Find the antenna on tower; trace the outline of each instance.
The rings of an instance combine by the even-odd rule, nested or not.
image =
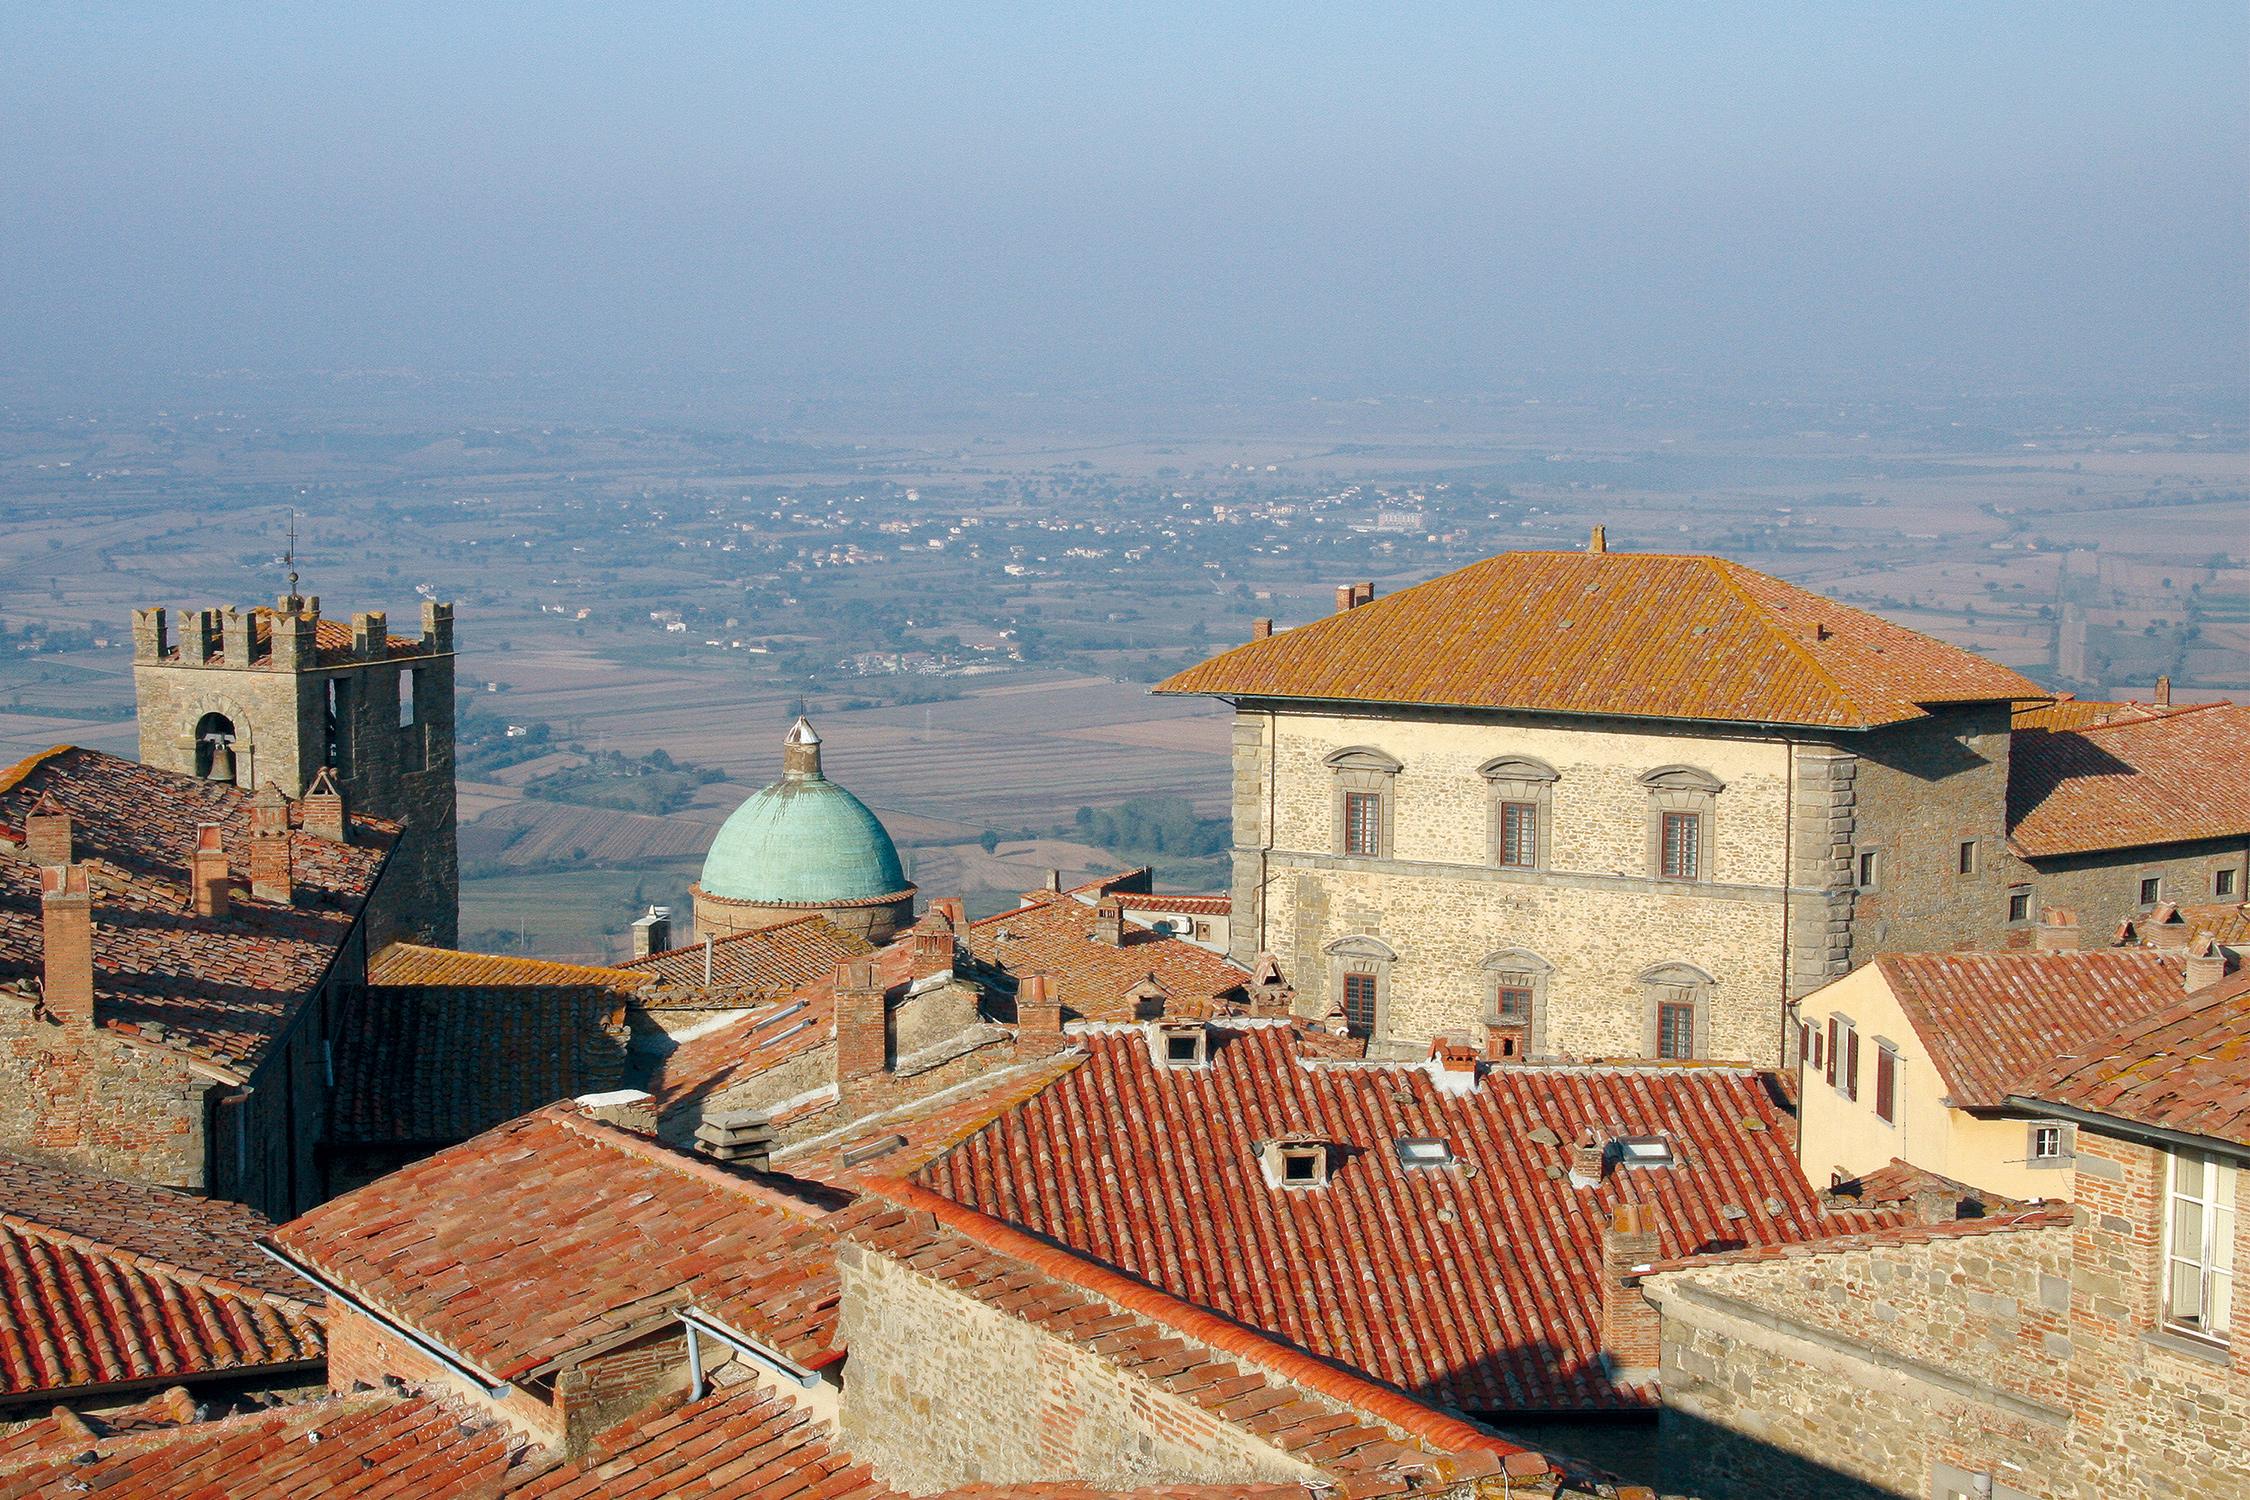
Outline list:
[[[294,595],[297,591],[299,576],[295,567],[294,549],[297,536],[296,524],[297,520],[297,513],[293,507],[288,511],[287,542],[284,561],[289,570],[287,576],[290,593]]]

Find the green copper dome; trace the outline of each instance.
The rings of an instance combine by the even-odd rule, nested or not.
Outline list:
[[[784,775],[743,802],[722,826],[707,854],[699,883],[703,892],[723,899],[756,903],[829,904],[897,894],[909,886],[894,843],[876,816],[857,797],[821,774],[819,737],[801,716],[784,739]]]

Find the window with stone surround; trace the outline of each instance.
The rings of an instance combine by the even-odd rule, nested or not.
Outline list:
[[[1546,868],[1551,840],[1552,787],[1560,776],[1550,764],[1528,756],[1508,755],[1489,760],[1478,769],[1488,785],[1491,861],[1502,868],[1534,870]]]
[[[1380,1040],[1388,1035],[1388,974],[1396,954],[1385,944],[1370,935],[1359,935],[1338,940],[1325,949],[1330,965],[1331,993],[1335,998],[1331,1014],[1340,1015],[1348,1035]]]
[[[2010,888],[2007,897],[2007,922],[2012,925],[2028,923],[2032,916],[2032,889],[2028,886],[2015,886]]]
[[[2145,907],[2153,907],[2162,901],[2162,877],[2153,875],[2140,878],[2138,885],[2138,904]]]
[[[1676,962],[1655,966],[1639,976],[1644,1007],[1643,1055],[1664,1059],[1687,1059],[1708,1055],[1708,1016],[1714,977],[1694,965]]]
[[[1547,987],[1554,969],[1546,960],[1528,950],[1506,949],[1487,956],[1479,966],[1487,979],[1489,1000],[1486,1022],[1505,1043],[1512,1039],[1515,1049],[1512,1055],[1529,1056],[1545,1051]]]
[[[2212,883],[2214,896],[2224,898],[2231,897],[2236,894],[2238,886],[2237,872],[2232,866],[2214,870]]]
[[[1711,857],[1715,842],[1715,812],[1723,784],[1707,772],[1684,765],[1671,765],[1646,773],[1638,779],[1649,793],[1648,852],[1650,872],[1662,880],[1699,881],[1710,878]]]
[[[2182,1152],[2170,1154],[2166,1179],[2164,1227],[2164,1315],[2169,1328],[2205,1339],[2224,1342],[2230,1327],[2235,1233],[2235,1169],[2232,1163],[2197,1153]]]
[[[1397,759],[1371,746],[1355,746],[1331,753],[1323,759],[1333,778],[1333,846],[1338,853],[1362,857],[1387,858],[1392,854],[1395,779],[1404,766]]]

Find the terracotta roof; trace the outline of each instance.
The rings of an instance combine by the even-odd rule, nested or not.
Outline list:
[[[0,1500],[75,1500],[92,1493],[110,1500],[347,1500],[352,1497],[442,1500],[495,1494],[521,1450],[520,1439],[450,1403],[383,1392],[328,1398],[212,1422],[86,1441],[66,1457],[44,1456],[0,1468]]]
[[[248,794],[235,787],[182,776],[79,747],[59,747],[0,772],[0,836],[20,846],[24,817],[45,797],[71,814],[77,856],[91,868],[98,1022],[104,1027],[248,1072],[310,994],[347,936],[381,869],[397,825],[356,818],[355,844],[338,844],[300,831],[290,834],[296,901],[287,907],[254,898],[248,884]],[[5,988],[43,973],[40,872],[19,854],[0,848],[0,1004],[27,1003]],[[186,874],[199,823],[220,823],[235,879],[228,915],[208,919],[193,912]]]
[[[623,1080],[629,1036],[625,1000],[646,981],[613,970],[519,958],[501,958],[392,944],[372,966],[380,981],[353,995],[333,1024],[334,1087],[330,1097],[330,1139],[345,1144],[451,1144],[556,1100],[618,1088]],[[421,976],[405,983],[393,976]]]
[[[1854,1251],[1890,1248],[2026,1230],[2069,1228],[2075,1223],[2075,1212],[2067,1202],[2022,1208],[1984,1217],[1925,1222],[1903,1221],[1872,1229],[1853,1230],[1799,1241],[1663,1259],[1649,1263],[1636,1277],[1730,1265],[1811,1258]]]
[[[356,652],[354,628],[350,621],[322,616],[316,621],[314,635],[315,656],[318,665],[341,665],[360,660]],[[271,666],[272,654],[272,627],[277,611],[260,605],[242,616],[252,623],[251,665]],[[385,634],[385,655],[389,658],[412,657],[435,653],[426,650],[420,638]],[[177,627],[164,659],[177,663],[183,656]],[[205,665],[224,665],[223,647],[205,658]],[[218,644],[222,633],[214,633],[214,644]]]
[[[2178,710],[2169,705],[2157,705],[2126,701],[2083,700],[2064,694],[2051,703],[2019,703],[2012,711],[2011,724],[2018,729],[2075,730],[2104,724],[2135,721],[2164,715]]]
[[[2176,1004],[2183,993],[2183,972],[2178,959],[2140,950],[2101,949],[2084,951],[1885,955],[1876,960],[1880,973],[1929,1052],[1954,1108],[1997,1108],[2032,1074],[2059,1055],[2110,1033],[2123,1022]]]
[[[874,948],[860,935],[845,930],[815,913],[765,928],[734,934],[715,940],[711,948],[711,986],[744,991],[742,998],[754,1000],[784,995],[801,985],[828,975],[839,962],[869,954]],[[704,989],[704,947],[700,943],[632,960],[618,967],[628,973],[655,977],[665,983],[694,990]]]
[[[2021,675],[1970,653],[1720,558],[1647,554],[1514,552],[1496,556],[1370,603],[1233,649],[1158,684],[1155,692],[1387,703],[1864,728],[1921,717],[1927,704],[2046,698],[2050,695]]]
[[[2236,948],[2250,946],[2250,903],[2212,903],[2180,906],[2178,911],[2192,933],[2208,933],[2219,945]]]
[[[2034,858],[2090,851],[2250,835],[2250,705],[2214,703],[2151,717],[2072,730],[2018,730],[2012,738],[2008,796],[2010,839],[2020,854]]]
[[[1828,1189],[1824,1199],[1834,1207],[1863,1207],[1881,1205],[1908,1207],[1925,1194],[1944,1194],[1953,1201],[1948,1217],[1960,1217],[1965,1205],[1974,1205],[1970,1211],[1980,1217],[1996,1212],[2014,1212],[2029,1206],[2025,1201],[2010,1199],[1895,1157],[1884,1165]]]
[[[2110,1035],[2082,1045],[2025,1083],[2017,1092],[2032,1100],[2250,1148],[2250,971],[2240,971],[2187,997],[2182,1002],[2123,1027]]]
[[[1130,992],[1152,978],[1164,991],[1163,1009],[1166,1015],[1205,1016],[1221,1012],[1240,996],[1249,975],[1221,955],[1127,919],[1123,925],[1124,942],[1114,947],[1095,941],[1097,910],[1065,895],[1041,891],[1031,903],[969,924],[964,940],[977,960],[1014,978],[1046,974],[1069,1019],[1128,1020],[1137,1016]]]
[[[1140,1027],[1084,1035],[1090,1061],[928,1165],[917,1181],[1193,1301],[1443,1405],[1485,1412],[1641,1407],[1654,1399],[1649,1386],[1613,1383],[1597,1362],[1600,1235],[1616,1203],[1646,1199],[1658,1204],[1665,1252],[1806,1238],[1835,1228],[1795,1163],[1784,1114],[1759,1073],[1713,1066],[1516,1066],[1487,1069],[1471,1094],[1441,1093],[1426,1067],[1359,1063],[1308,1064],[1290,1027],[1241,1022],[1215,1028],[1211,1067],[1158,1068]],[[1609,1136],[1664,1136],[1676,1156],[1670,1168],[1612,1168],[1598,1187],[1572,1188],[1565,1174],[1575,1133],[1590,1124]],[[1258,1142],[1300,1131],[1333,1143],[1331,1182],[1317,1191],[1273,1188],[1260,1173]],[[1405,1167],[1393,1143],[1412,1137],[1440,1138],[1466,1166]]]
[[[496,1380],[517,1380],[608,1335],[661,1322],[689,1303],[811,1368],[835,1359],[836,1285],[831,1236],[821,1223],[837,1195],[796,1196],[785,1179],[754,1179],[588,1117],[576,1105],[560,1104],[535,1112],[331,1201],[281,1228],[272,1238],[288,1255],[381,1313],[439,1340]]]
[[[600,1435],[583,1457],[538,1475],[507,1492],[521,1500],[610,1500],[621,1495],[658,1496],[710,1495],[740,1500],[890,1500],[898,1494],[875,1480],[867,1464],[856,1462],[837,1447],[825,1426],[785,1399],[751,1384],[718,1391],[693,1404],[657,1406]]]
[[[1553,1472],[1545,1457],[1365,1377],[1283,1345],[1259,1333],[907,1181],[873,1181],[868,1196],[836,1219],[845,1236],[1052,1336],[1090,1350],[1119,1371],[1149,1381],[1335,1476],[1350,1476],[1354,1495],[1402,1493],[1431,1479],[1462,1480],[1488,1475],[1534,1476]]]
[[[989,1072],[907,1104],[853,1120],[827,1134],[793,1144],[773,1154],[773,1167],[801,1177],[836,1183],[852,1173],[894,1177],[911,1175],[938,1153],[947,1150],[1084,1062],[1084,1051],[1071,1050]]]
[[[1231,913],[1231,896],[1220,894],[1157,893],[1141,895],[1129,895],[1122,898],[1128,910],[1167,912],[1194,915],[1227,915]]]
[[[0,1398],[14,1400],[83,1387],[189,1379],[321,1360],[323,1314],[303,1296],[304,1288],[254,1252],[254,1240],[272,1226],[248,1208],[33,1164],[0,1154]]]

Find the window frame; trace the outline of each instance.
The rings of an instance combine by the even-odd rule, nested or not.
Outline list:
[[[1484,761],[1477,772],[1487,785],[1488,819],[1488,863],[1497,868],[1522,871],[1540,871],[1549,868],[1551,856],[1553,787],[1561,778],[1550,764],[1530,756],[1510,754]],[[1508,851],[1507,827],[1510,808],[1529,809],[1532,856],[1529,861],[1512,861],[1505,857]]]
[[[1652,966],[1636,977],[1642,993],[1642,1055],[1648,1059],[1686,1061],[1711,1056],[1710,1020],[1717,981],[1707,971],[1685,961],[1670,961]],[[1688,1007],[1690,1049],[1685,1057],[1667,1057],[1663,1051],[1667,1008]]]
[[[2074,1163],[2074,1140],[2072,1128],[2065,1122],[2035,1120],[2027,1124],[2025,1165],[2028,1169],[2047,1170],[2069,1167]],[[2058,1149],[2052,1155],[2042,1154],[2039,1148],[2042,1135],[2053,1132]]]
[[[2009,926],[2030,925],[2035,914],[2033,903],[2033,887],[2027,884],[2011,886],[2007,893],[2006,921]]]
[[[2202,1152],[2166,1151],[2159,1158],[2164,1164],[2159,1282],[2159,1303],[2165,1331],[2213,1345],[2227,1345],[2232,1313],[2236,1214],[2239,1210],[2237,1170],[2231,1162]],[[2182,1265],[2194,1266],[2200,1278],[2199,1297],[2207,1313],[2200,1319],[2183,1319],[2174,1310],[2177,1268]],[[2199,1242],[2192,1257],[2179,1253],[2179,1205],[2194,1203],[2198,1209]],[[2179,1180],[2182,1167],[2191,1162],[2198,1168],[2198,1195],[2182,1193]],[[2209,1316],[2215,1283],[2225,1304],[2215,1319]]]
[[[1898,1123],[1898,1092],[1903,1062],[1896,1044],[1877,1037],[1876,1048],[1873,1111],[1876,1118],[1886,1125],[1895,1127]]]
[[[1973,877],[1979,873],[1981,862],[1981,852],[1978,839],[1960,840],[1957,845],[1955,874],[1960,877]]]
[[[1373,746],[1359,745],[1338,750],[1322,758],[1333,781],[1331,849],[1347,858],[1386,859],[1392,856],[1395,815],[1395,783],[1404,763]],[[1356,852],[1351,845],[1351,797],[1373,795],[1373,849]]]
[[[1855,1021],[1839,1014],[1830,1016],[1831,1040],[1827,1080],[1845,1100],[1856,1103],[1859,1099],[1859,1038]]]
[[[1718,836],[1717,819],[1718,802],[1725,783],[1697,767],[1674,764],[1644,773],[1638,780],[1648,793],[1646,868],[1651,878],[1682,884],[1706,883],[1714,879]],[[1668,816],[1686,814],[1694,816],[1695,865],[1693,874],[1667,874]]]
[[[2163,875],[2160,873],[2152,875],[2144,875],[2137,877],[2137,905],[2144,908],[2153,908],[2163,903]]]
[[[2237,896],[2238,876],[2236,868],[2232,866],[2217,868],[2212,873],[2212,891],[2215,898],[2224,899]]]
[[[1344,807],[1344,832],[1342,852],[1352,856],[1380,858],[1382,851],[1382,793],[1373,791],[1347,790],[1343,793]]]
[[[1657,876],[1661,879],[1690,882],[1702,879],[1705,863],[1703,856],[1703,818],[1700,813],[1688,810],[1666,809],[1659,813],[1660,826]],[[1675,828],[1685,836],[1676,841],[1674,835]],[[1675,848],[1681,856],[1675,867]]]
[[[1347,1034],[1360,1035],[1352,1026],[1346,1000],[1354,977],[1366,978],[1372,985],[1373,1015],[1366,1037],[1370,1043],[1388,1040],[1389,971],[1397,956],[1389,946],[1370,934],[1356,934],[1333,941],[1324,949],[1328,962],[1330,1015],[1343,1020]]]
[[[1862,892],[1873,892],[1880,889],[1881,873],[1881,850],[1873,848],[1865,848],[1856,851],[1855,870],[1855,887]]]
[[[1546,1051],[1546,1006],[1553,966],[1540,955],[1525,949],[1502,949],[1487,955],[1480,963],[1485,1002],[1484,1019],[1489,1032],[1493,1028],[1519,1028],[1523,1034],[1522,1056],[1540,1055]],[[1500,995],[1505,990],[1529,991],[1529,1005],[1520,1020],[1501,1011]]]

